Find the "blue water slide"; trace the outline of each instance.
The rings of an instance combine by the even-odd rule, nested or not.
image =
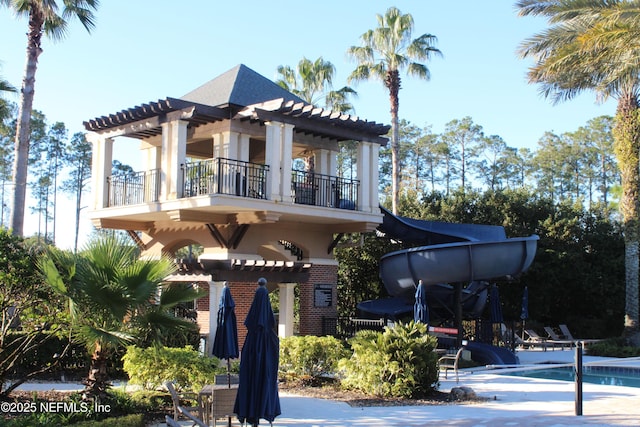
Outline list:
[[[487,281],[503,278],[515,278],[528,269],[534,260],[537,247],[538,236],[507,238],[504,228],[500,226],[469,224],[460,224],[419,220],[397,216],[380,206],[384,215],[383,222],[377,229],[389,238],[417,246],[389,253],[380,258],[379,275],[391,298],[362,302],[357,307],[364,312],[390,318],[399,318],[412,310],[414,292],[420,279],[427,287],[427,301],[430,311],[442,318],[454,318],[454,287],[449,283],[469,283],[462,291],[462,305],[463,317],[479,317],[487,300]],[[507,349],[472,341],[467,346],[474,360],[483,364],[518,364],[517,357]]]
[[[512,352],[506,348],[502,347],[498,347],[488,344],[473,341],[469,341],[465,347],[471,352],[471,357],[474,361],[483,365],[514,365],[519,364],[518,357]]]
[[[444,283],[472,282],[516,277],[529,268],[535,257],[538,235],[518,238],[507,238],[503,227],[471,224],[457,224],[416,220],[398,217],[383,209],[384,221],[378,229],[392,239],[419,243],[421,246],[388,253],[380,259],[379,274],[388,294],[393,297],[410,297],[414,292],[419,279],[428,286]]]

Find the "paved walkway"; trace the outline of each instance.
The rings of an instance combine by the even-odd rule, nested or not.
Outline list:
[[[454,386],[469,386],[479,395],[490,399],[482,403],[423,406],[367,407],[352,407],[342,402],[304,397],[281,393],[282,415],[275,420],[272,427],[410,427],[433,426],[463,426],[468,427],[493,426],[525,427],[536,426],[555,427],[584,425],[593,426],[640,426],[640,388],[600,385],[583,383],[583,416],[575,416],[575,384],[570,382],[497,375],[488,371],[462,372],[459,384],[451,379],[441,381],[440,390],[447,392]],[[522,364],[546,362],[572,363],[574,351],[546,351],[518,352]],[[599,358],[585,357],[585,363],[604,360]],[[240,426],[236,419],[232,425]],[[217,425],[227,425],[219,421]]]

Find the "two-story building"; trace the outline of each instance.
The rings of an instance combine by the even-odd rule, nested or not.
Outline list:
[[[213,337],[220,292],[224,285],[229,286],[235,300],[238,320],[241,325],[251,303],[258,277],[266,277],[270,291],[279,290],[279,335],[288,336],[294,333],[294,297],[299,297],[299,334],[318,334],[322,333],[322,319],[336,316],[337,265],[332,252],[342,234],[373,231],[382,220],[378,199],[378,152],[390,127],[351,116],[314,107],[244,65],[239,65],[180,98],[167,98],[133,107],[84,122],[93,146],[91,220],[97,228],[126,230],[139,246],[143,257],[173,256],[176,250],[190,244],[200,245],[203,249],[196,262],[181,262],[179,272],[167,280],[195,283],[209,290],[209,297],[197,301],[198,321],[202,335]],[[345,176],[337,171],[340,141],[354,141],[357,145],[355,176]],[[143,168],[138,172],[112,174],[112,161],[130,164],[131,158],[114,159],[114,144],[118,152],[139,153]],[[294,168],[295,160],[313,156],[314,169]]]

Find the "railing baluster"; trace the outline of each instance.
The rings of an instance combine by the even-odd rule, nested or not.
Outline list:
[[[358,203],[358,194],[359,180],[350,179],[297,170],[292,170],[292,185],[291,190],[294,203],[301,204],[331,207],[343,209],[353,210],[357,209]]]
[[[216,158],[203,161],[190,163],[183,166],[185,197],[212,194],[225,194],[260,199],[266,199],[265,193],[268,165],[223,158]]]
[[[121,175],[114,175],[107,178],[108,192],[109,195],[108,206],[121,206],[153,202],[158,201],[159,189],[159,182],[158,178],[159,170],[155,169],[150,171],[145,171]]]

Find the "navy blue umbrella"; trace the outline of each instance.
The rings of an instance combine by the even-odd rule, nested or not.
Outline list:
[[[247,329],[247,335],[243,346],[240,367],[238,392],[234,407],[234,411],[241,423],[247,422],[253,426],[257,426],[261,418],[271,422],[281,413],[277,382],[279,358],[279,340],[274,330],[275,326],[275,320],[266,287],[266,280],[261,278],[248,314],[244,323]]]
[[[499,292],[498,288],[496,284],[492,284],[490,291],[490,309],[491,307],[490,315],[490,319],[492,323],[503,323],[504,321],[501,304],[500,301]]]
[[[230,359],[238,358],[239,354],[237,326],[235,311],[235,303],[233,299],[229,288],[224,286],[221,294],[217,316],[217,326],[212,351],[213,356],[218,358],[227,360],[227,370],[229,375],[230,367]],[[230,385],[230,376],[228,380]]]
[[[522,306],[520,318],[524,320],[528,319],[529,316],[528,311],[528,288],[529,287],[525,286],[522,299]]]
[[[528,311],[528,288],[526,285],[523,292],[522,301],[522,305],[520,318],[522,319],[522,338],[524,341],[525,331],[525,326],[526,320],[529,316]]]
[[[416,323],[419,322],[426,324],[429,322],[429,312],[427,303],[426,298],[426,285],[423,284],[422,280],[419,280],[415,295],[414,312],[414,320]]]

